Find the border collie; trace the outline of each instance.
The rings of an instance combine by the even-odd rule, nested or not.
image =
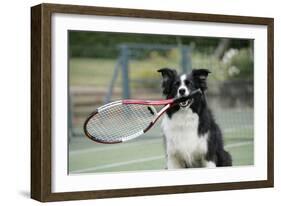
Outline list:
[[[165,138],[166,160],[166,165],[167,169],[185,168],[208,167],[231,166],[232,162],[231,156],[228,152],[224,150],[222,133],[219,127],[216,123],[212,114],[207,104],[205,93],[207,89],[207,84],[206,80],[210,71],[206,69],[199,69],[193,70],[188,74],[178,75],[175,69],[164,68],[157,71],[162,74],[163,79],[162,82],[163,95],[168,99],[187,95],[194,90],[200,88],[202,92],[202,95],[195,96],[194,98],[168,109],[162,121],[162,128]]]

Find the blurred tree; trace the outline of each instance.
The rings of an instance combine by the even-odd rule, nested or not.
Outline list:
[[[236,50],[235,54],[232,56],[228,64],[228,73],[229,79],[236,79],[253,80],[253,75],[254,63],[252,50],[249,48],[243,48],[245,49]]]
[[[72,57],[85,57],[108,58],[115,58],[118,56],[119,52],[117,45],[123,43],[134,43],[155,44],[159,44],[188,45],[192,44],[194,49],[199,52],[205,53],[209,55],[213,55],[215,53],[215,49],[217,49],[218,56],[222,56],[225,49],[218,49],[221,47],[225,47],[224,43],[220,43],[223,41],[219,38],[192,37],[186,36],[160,35],[148,34],[119,33],[109,32],[99,32],[77,31],[69,31],[69,55]],[[227,41],[227,45],[232,48],[242,48],[249,47],[249,43],[248,40],[233,39],[229,40],[223,40]],[[144,53],[148,51],[142,51],[145,56],[150,55]],[[165,56],[165,52],[158,52]],[[144,55],[139,55],[140,59]]]

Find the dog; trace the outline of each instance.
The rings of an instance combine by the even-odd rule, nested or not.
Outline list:
[[[208,107],[206,96],[207,84],[207,78],[210,73],[210,71],[206,69],[194,69],[188,74],[184,74],[178,75],[176,70],[168,68],[163,68],[157,71],[162,74],[162,90],[163,94],[167,99],[179,97],[187,95],[191,92],[199,88],[202,93],[185,102],[182,102],[168,109],[164,115],[161,126],[164,134],[166,155],[166,165],[167,169],[189,168],[207,167],[210,168],[225,166],[232,166],[232,159],[230,154],[224,150],[223,139],[222,133],[212,114],[211,110]]]

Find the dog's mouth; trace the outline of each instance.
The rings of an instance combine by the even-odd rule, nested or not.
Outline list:
[[[184,102],[179,103],[180,107],[184,108],[189,107],[190,107],[193,102],[193,99],[190,99]]]

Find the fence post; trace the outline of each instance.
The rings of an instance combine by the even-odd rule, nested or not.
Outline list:
[[[126,99],[130,98],[129,78],[128,61],[129,55],[129,51],[128,46],[123,44],[123,45],[119,46],[121,47],[121,60],[122,76],[123,98]]]
[[[122,62],[120,56],[117,60],[117,63],[115,64],[114,71],[109,87],[108,91],[105,98],[105,103],[109,103],[111,101],[114,87],[116,81],[118,76],[119,71],[119,67]]]
[[[187,73],[187,72],[191,71],[191,64],[190,53],[189,55],[190,51],[189,47],[185,46],[181,46],[180,51],[181,49],[181,61],[182,71],[183,73]]]

